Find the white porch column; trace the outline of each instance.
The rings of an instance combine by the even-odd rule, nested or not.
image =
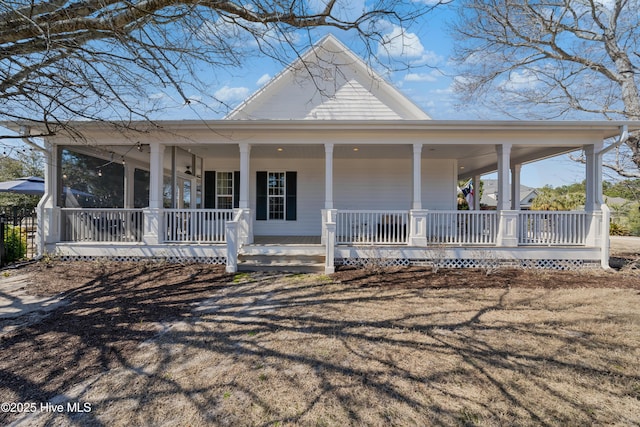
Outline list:
[[[149,207],[144,210],[144,232],[143,241],[147,244],[156,244],[161,243],[160,232],[162,222],[163,194],[164,155],[165,146],[157,142],[150,142],[150,167],[149,200]]]
[[[333,160],[334,144],[330,143],[326,143],[325,146],[325,200],[324,209],[333,209]]]
[[[130,209],[134,207],[134,184],[135,178],[134,176],[135,168],[130,166],[129,163],[124,163],[124,209]]]
[[[150,174],[149,197],[149,208],[154,209],[159,209],[163,207],[163,186],[164,158],[164,145],[156,142],[150,142]]]
[[[512,179],[511,192],[511,209],[515,211],[520,210],[520,197],[521,177],[521,164],[513,164],[511,167],[511,175]]]
[[[510,200],[511,190],[509,173],[511,149],[511,144],[504,144],[500,145],[496,145],[498,177],[498,192],[497,210],[509,210],[511,205]]]
[[[58,185],[58,181],[61,177],[58,176],[58,170],[60,158],[60,151],[57,145],[44,141],[45,148],[44,174],[45,181],[44,186],[44,194],[37,205],[38,215],[37,239],[38,243],[38,255],[44,255],[48,250],[47,245],[58,243],[61,239],[61,213],[58,205],[60,196],[58,191],[63,187]]]
[[[597,247],[604,251],[608,249],[609,241],[608,230],[609,225],[608,223],[609,219],[602,211],[602,155],[598,153],[602,150],[603,142],[597,144],[585,146],[584,149],[586,157],[586,194],[585,211],[591,214],[588,220],[588,226],[586,244],[589,247]],[[607,230],[606,235],[602,230]],[[604,223],[606,217],[607,224]]]
[[[422,153],[423,143],[414,143],[413,146],[413,198],[412,209],[417,210],[421,210],[422,208],[421,193],[422,195],[421,184],[421,175],[422,177],[421,169]]]
[[[602,155],[598,153],[602,148],[602,143],[595,145],[589,145],[584,147],[586,158],[586,195],[585,210],[589,212],[593,211],[597,211],[601,209],[602,201]]]
[[[226,269],[225,269],[227,273],[237,273],[237,264],[239,243],[238,238],[238,223],[234,220],[225,222],[225,235],[227,248],[226,265]]]
[[[331,274],[335,272],[335,260],[336,224],[337,210],[333,209],[328,209],[324,211],[327,216],[324,220],[323,239],[325,242],[325,274]]]
[[[496,246],[509,247],[515,247],[518,243],[518,211],[510,210],[511,206],[511,189],[509,175],[511,148],[511,144],[496,145],[498,173],[498,201],[497,206],[499,217],[498,232],[496,242]]]
[[[427,247],[427,237],[426,233],[427,225],[427,220],[428,210],[414,209],[410,211],[410,223],[409,246],[420,247]]]
[[[250,179],[250,154],[251,146],[247,143],[239,143],[240,157],[240,185],[239,208],[246,209],[250,207],[249,197]]]
[[[481,190],[480,185],[481,187],[481,177],[478,175],[474,175],[473,178],[474,203],[473,209],[476,210],[480,210]]]

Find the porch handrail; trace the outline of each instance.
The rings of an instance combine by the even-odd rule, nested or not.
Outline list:
[[[144,215],[142,209],[104,208],[61,208],[62,232],[61,241],[74,242],[88,241],[95,242],[141,242],[144,230]]]
[[[238,254],[241,244],[239,240],[239,224],[242,220],[244,213],[242,209],[238,209],[232,219],[225,222],[224,224],[226,244],[227,245],[226,268],[226,273],[233,273],[237,272]]]
[[[583,211],[523,211],[519,213],[519,224],[518,241],[519,245],[532,246],[585,246],[589,228],[588,221],[590,213]]]
[[[426,234],[427,242],[431,244],[472,245],[495,245],[498,227],[498,216],[496,211],[460,210],[428,210],[426,213]]]
[[[409,222],[409,210],[337,210],[336,215],[336,244],[408,244]]]
[[[199,243],[226,243],[225,230],[225,223],[232,220],[234,211],[231,209],[163,209],[163,221],[165,233],[164,242],[169,243],[182,243],[186,242]]]

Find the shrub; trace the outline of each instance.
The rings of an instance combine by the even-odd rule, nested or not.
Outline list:
[[[19,260],[26,256],[27,244],[26,235],[21,228],[21,227],[9,225],[5,225],[4,235],[5,257],[5,262],[11,262]]]
[[[609,234],[613,236],[628,236],[631,234],[630,230],[626,227],[620,224],[615,222],[611,222],[610,225],[610,230]]]

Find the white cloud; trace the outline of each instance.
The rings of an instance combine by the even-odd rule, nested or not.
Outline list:
[[[511,73],[506,81],[501,84],[501,87],[507,90],[518,90],[536,86],[539,82],[538,78],[534,72],[527,70],[523,70],[525,71],[519,72],[515,71]]]
[[[257,80],[256,84],[259,86],[262,86],[271,80],[271,76],[268,74],[264,74]]]
[[[225,85],[220,89],[214,93],[214,97],[218,100],[224,103],[231,103],[245,100],[249,94],[249,89],[245,87],[230,87]]]
[[[383,40],[378,47],[378,54],[392,58],[397,59],[409,60],[411,64],[415,66],[427,64],[434,65],[442,62],[443,58],[432,51],[425,49],[418,35],[414,33],[407,32],[397,25],[393,25],[387,22],[382,21],[377,23],[381,29],[389,31],[383,36]]]
[[[403,80],[406,82],[433,82],[437,81],[437,80],[440,75],[437,71],[433,71],[430,73],[410,73],[405,76]]]
[[[391,32],[387,34],[383,37],[383,42],[379,46],[378,53],[384,53],[392,57],[398,57],[419,58],[424,54],[425,50],[418,36],[414,33],[405,32],[400,26],[394,26]]]

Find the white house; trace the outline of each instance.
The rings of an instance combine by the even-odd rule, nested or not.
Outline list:
[[[112,123],[75,122],[85,141],[61,132],[45,141],[51,156],[46,173],[47,191],[41,202],[41,249],[70,259],[102,257],[125,259],[156,257],[225,263],[229,272],[252,262],[268,263],[286,256],[322,261],[326,273],[339,264],[358,264],[364,258],[375,258],[391,264],[434,263],[459,267],[498,263],[528,267],[577,268],[608,263],[608,212],[601,199],[601,160],[608,137],[623,141],[628,130],[640,128],[639,122],[473,121],[434,121],[332,36],[328,36],[222,120],[130,123],[131,132],[114,132]],[[496,211],[456,211],[456,181],[498,171],[498,193],[510,195],[520,188],[520,165],[578,149],[586,151],[587,203],[584,212],[523,212],[509,197],[499,198]],[[63,182],[90,183],[80,190],[95,194],[95,200],[82,200],[62,194]],[[98,191],[100,179],[107,179],[116,190],[105,196]]]
[[[480,201],[480,205],[490,209],[494,209],[497,207],[499,195],[498,190],[498,181],[494,179],[482,179],[483,187],[483,192]],[[519,201],[518,205],[520,210],[526,210],[530,209],[534,200],[538,195],[538,190],[521,184],[517,196]]]

